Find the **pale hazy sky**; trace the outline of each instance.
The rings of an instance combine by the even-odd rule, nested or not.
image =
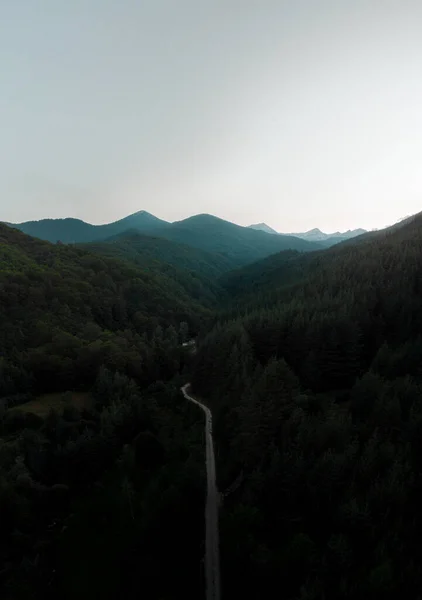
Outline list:
[[[317,227],[327,231],[360,227],[380,227],[422,209],[422,0],[65,0],[0,0],[0,220],[16,222],[38,218],[74,216],[99,224],[144,209],[171,221],[205,211],[241,224],[264,221],[280,231],[297,231]]]

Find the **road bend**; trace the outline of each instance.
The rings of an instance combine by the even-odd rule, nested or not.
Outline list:
[[[214,451],[212,432],[212,415],[210,409],[194,398],[188,393],[190,389],[189,383],[180,388],[185,398],[199,406],[205,412],[205,433],[206,455],[207,489],[207,496],[205,512],[206,545],[205,550],[206,600],[220,600],[220,576],[219,553],[219,537],[218,506],[219,500],[216,482],[216,473]]]

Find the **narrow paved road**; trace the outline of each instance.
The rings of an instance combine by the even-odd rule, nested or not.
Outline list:
[[[205,513],[206,541],[205,569],[206,571],[206,596],[207,600],[220,600],[220,584],[219,551],[218,496],[218,492],[216,484],[216,474],[214,452],[212,433],[212,415],[210,409],[188,394],[190,385],[189,383],[180,388],[185,398],[198,405],[205,412],[205,431],[206,453],[207,489],[207,497]]]

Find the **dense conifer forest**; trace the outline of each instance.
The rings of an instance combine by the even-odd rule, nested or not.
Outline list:
[[[415,600],[421,596],[422,572],[420,565],[422,433],[422,218],[419,214],[397,227],[308,254],[289,249],[232,272],[229,258],[170,241],[133,234],[81,247],[41,242],[6,226],[0,226],[0,593],[6,600],[33,598],[203,598],[203,573],[205,477],[202,415],[180,395],[180,385],[191,380],[194,392],[213,412],[219,490],[229,490],[219,509],[223,597],[259,599],[278,595],[289,600],[393,599],[404,593]],[[195,337],[196,351],[183,344]]]
[[[137,598],[143,590],[150,599],[172,597],[174,586],[185,589],[187,596],[199,597],[200,566],[202,540],[203,461],[201,441],[202,429],[195,410],[180,399],[178,376],[192,357],[182,344],[196,334],[210,317],[210,295],[195,300],[190,279],[159,268],[143,269],[112,258],[108,259],[80,249],[37,241],[2,225],[0,231],[0,584],[3,598],[119,598]],[[176,551],[180,538],[187,542],[184,558]],[[170,575],[162,580],[162,568]]]
[[[194,390],[208,399],[215,416],[221,486],[242,474],[242,484],[227,500],[221,513],[221,543],[223,578],[226,595],[253,598],[271,597],[275,590],[288,599],[397,598],[405,589],[409,598],[418,598],[422,587],[420,560],[421,505],[422,361],[422,217],[418,216],[407,223],[354,244],[350,243],[308,257],[275,255],[262,263],[235,273],[224,282],[237,302],[200,342],[194,377]],[[258,279],[263,284],[252,293]]]

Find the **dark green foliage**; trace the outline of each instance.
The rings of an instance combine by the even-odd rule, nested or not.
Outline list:
[[[288,600],[368,598],[394,600],[404,593],[416,600],[422,588],[422,571],[419,558],[422,451],[422,218],[418,216],[395,228],[317,253],[282,252],[236,272],[224,274],[229,265],[240,264],[271,251],[265,238],[246,238],[240,228],[204,215],[167,228],[176,241],[221,253],[212,255],[161,239],[132,235],[82,249],[39,242],[5,227],[0,229],[0,549],[2,598],[147,598],[201,597],[204,505],[203,422],[196,409],[177,392],[188,379],[212,408],[219,489],[228,491],[220,510],[222,584],[224,597],[264,598],[279,594]],[[73,390],[89,391],[94,401],[82,410],[68,402],[62,414],[52,412],[42,419],[15,408],[40,392]],[[196,348],[182,346],[196,336]]]
[[[422,580],[418,549],[422,529],[420,471],[422,463],[422,343],[422,216],[389,231],[305,257],[283,252],[228,276],[224,284],[236,301],[198,345],[193,386],[214,407],[220,486],[228,486],[241,471],[243,480],[237,491],[227,497],[220,519],[224,594],[246,598],[271,597],[277,589],[288,600],[354,598],[396,599],[405,591],[410,598],[419,598]]]
[[[177,379],[191,359],[190,351],[181,344],[195,335],[211,316],[207,306],[216,301],[212,294],[194,283],[193,275],[169,266],[169,272],[149,258],[141,265],[103,257],[78,248],[42,242],[0,225],[0,597],[10,600],[33,598],[136,598],[143,594],[161,600],[178,589],[188,598],[199,598],[204,583],[199,568],[203,535],[203,467],[202,426],[194,407],[186,403],[171,380]],[[62,414],[52,411],[44,418],[25,411],[26,402],[51,391],[67,400]],[[85,409],[71,405],[72,393],[65,390],[89,391],[95,402]],[[179,540],[190,547],[181,553]],[[170,575],[163,579],[161,569]]]
[[[221,283],[233,297],[242,297],[243,304],[247,298],[250,300],[254,299],[263,292],[274,287],[296,283],[304,278],[310,265],[315,261],[315,253],[309,254],[304,254],[297,251],[289,250],[285,250],[239,269],[230,272],[224,275],[221,279]]]
[[[93,243],[86,245],[86,249],[94,249],[105,256],[109,252],[111,257],[125,259],[146,268],[155,268],[160,265],[168,267],[169,265],[205,277],[216,278],[232,267],[232,262],[220,254],[208,252],[199,249],[195,249],[183,243],[173,242],[164,238],[136,233],[126,233],[101,243]]]
[[[147,236],[135,234],[123,235],[107,242],[86,244],[84,247],[88,250],[99,254],[105,257],[122,259],[132,263],[148,272],[158,274],[163,281],[169,280],[169,284],[174,286],[175,282],[192,298],[215,306],[216,302],[222,295],[223,291],[216,280],[223,273],[233,267],[233,263],[228,259],[220,255],[207,252],[161,238]]]
[[[211,303],[212,297],[202,284],[196,285],[194,298],[186,282],[171,273],[166,275],[159,269],[134,266],[123,262],[98,256],[86,251],[67,246],[56,246],[29,238],[15,230],[0,225],[0,397],[29,392],[35,394],[90,386],[101,364],[114,365],[118,370],[126,372],[144,385],[161,378],[166,378],[180,360],[179,342],[171,325],[178,328],[184,321],[193,335],[210,312],[203,306]],[[158,360],[160,353],[166,356],[165,360]]]
[[[166,384],[141,394],[135,382],[124,375],[102,368],[94,388],[97,400],[96,409],[89,414],[60,416],[53,412],[33,430],[30,423],[22,423],[19,433],[0,440],[0,507],[2,518],[0,522],[1,597],[8,600],[24,598],[93,598],[136,598],[145,593],[150,598],[159,600],[175,590],[188,598],[198,598],[204,585],[198,567],[203,536],[203,464],[202,427],[193,408],[182,399],[174,386]],[[180,551],[180,539],[187,547]],[[168,577],[161,577],[163,568]]]

